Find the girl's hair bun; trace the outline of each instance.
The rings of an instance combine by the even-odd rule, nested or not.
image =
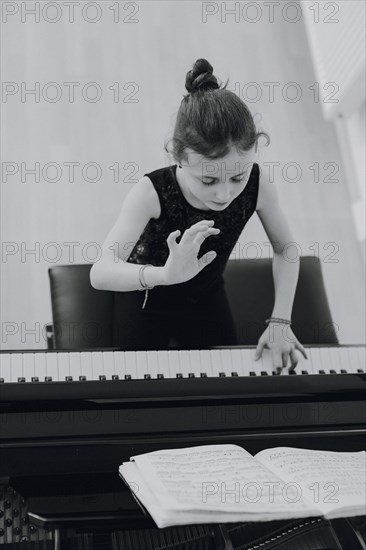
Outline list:
[[[218,89],[219,85],[216,78],[213,74],[213,68],[209,62],[205,59],[198,59],[195,63],[192,70],[187,73],[185,86],[187,91],[192,94],[199,90]]]

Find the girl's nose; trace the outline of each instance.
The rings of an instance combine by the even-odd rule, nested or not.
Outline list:
[[[222,202],[227,202],[230,198],[230,194],[229,185],[227,184],[222,186],[221,188],[216,195],[217,201]]]

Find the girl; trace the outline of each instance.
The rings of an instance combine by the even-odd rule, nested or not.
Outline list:
[[[223,273],[229,257],[247,221],[256,210],[273,247],[273,271],[275,290],[275,303],[267,328],[259,339],[256,354],[258,360],[264,347],[272,349],[273,368],[279,372],[289,364],[292,369],[298,362],[296,348],[306,357],[305,351],[290,329],[290,318],[299,269],[298,263],[287,262],[282,253],[284,246],[293,240],[278,203],[273,186],[262,174],[256,161],[258,140],[261,135],[268,136],[262,132],[257,133],[251,113],[239,97],[219,85],[208,60],[198,59],[186,76],[187,95],[183,97],[178,113],[173,138],[172,156],[178,163],[144,175],[125,197],[119,217],[103,244],[101,259],[91,268],[91,284],[96,289],[116,291],[116,309],[115,328],[115,345],[125,350],[167,349],[170,338],[175,337],[180,348],[193,349],[237,344],[235,329],[224,287]]]

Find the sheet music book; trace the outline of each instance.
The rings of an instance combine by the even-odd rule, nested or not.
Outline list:
[[[149,513],[159,528],[178,525],[225,522],[266,521],[318,516],[328,519],[366,514],[366,451],[346,452],[318,451],[288,447],[278,447],[266,449],[253,456],[239,446],[229,445],[209,445],[157,451],[135,456],[119,467],[119,473],[137,499]]]

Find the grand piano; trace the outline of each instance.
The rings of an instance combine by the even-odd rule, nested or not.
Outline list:
[[[294,371],[285,370],[278,376],[273,370],[267,349],[259,361],[254,361],[255,347],[237,346],[194,350],[122,351],[114,349],[72,351],[1,351],[0,356],[0,479],[2,495],[0,514],[0,546],[21,541],[44,541],[44,548],[60,548],[62,534],[78,533],[78,548],[97,548],[107,528],[112,534],[111,548],[128,548],[126,533],[130,533],[130,549],[138,550],[139,532],[153,533],[155,526],[118,477],[118,466],[135,454],[161,449],[206,444],[237,443],[253,454],[272,445],[343,451],[357,451],[366,449],[365,346],[307,346],[308,360],[302,358]],[[234,530],[230,534],[224,526],[191,526],[181,535],[201,540],[201,548],[233,548]],[[361,530],[352,529],[349,520],[338,520],[338,540],[344,539],[341,548],[352,542],[352,548],[363,548]],[[73,548],[69,542],[61,548]]]

